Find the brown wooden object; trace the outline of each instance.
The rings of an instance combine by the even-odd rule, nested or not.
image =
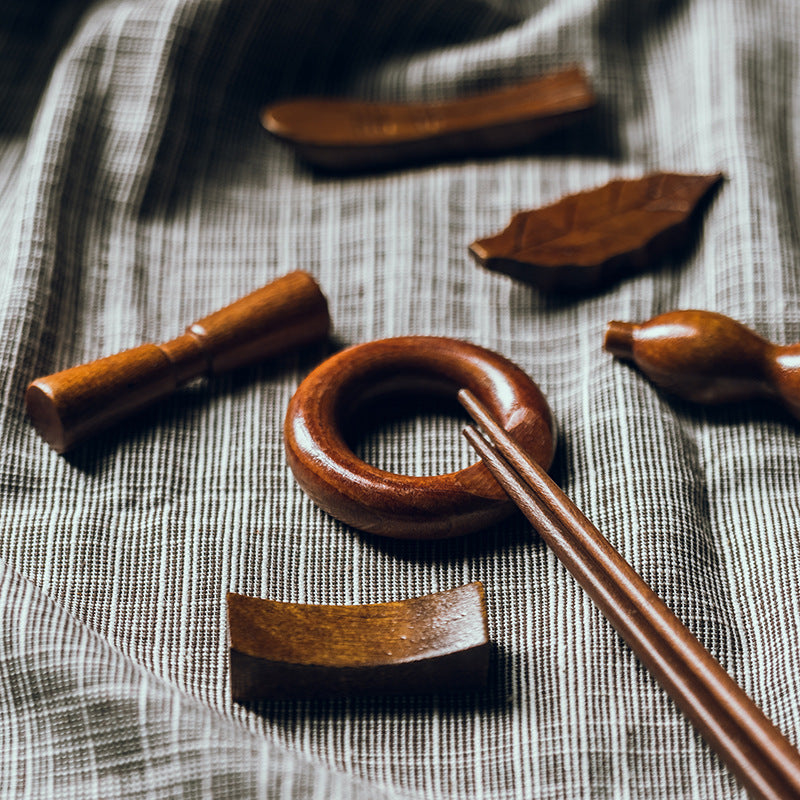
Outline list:
[[[327,302],[313,278],[307,272],[295,271],[259,289],[224,308],[190,325],[182,336],[160,345],[145,344],[120,353],[34,380],[27,389],[25,399],[28,414],[43,439],[58,453],[65,452],[79,442],[158,399],[169,395],[181,385],[198,376],[215,374],[253,363],[325,337],[330,325]]]
[[[553,455],[554,439],[551,413],[540,390],[520,368],[496,353],[463,341],[440,337],[411,336],[382,340],[354,346],[331,357],[304,379],[288,406],[284,429],[287,460],[299,484],[321,508],[345,523],[370,533],[403,538],[440,538],[466,534],[505,517],[514,507],[480,462],[452,474],[416,477],[393,474],[366,463],[355,455],[342,432],[357,419],[363,406],[384,395],[418,392],[455,396],[459,388],[468,388],[484,402],[541,463],[549,465]]]
[[[462,392],[459,399],[487,434],[488,442],[473,428],[467,428],[464,433],[489,469],[562,562],[648,669],[753,796],[775,800],[800,797],[800,754],[702,645],[562,491],[521,444],[513,440],[470,393]]]
[[[576,67],[517,85],[448,102],[428,103],[372,103],[349,99],[301,98],[281,102],[264,109],[260,118],[267,131],[292,145],[302,159],[317,167],[339,171],[384,167],[436,158],[500,152],[528,144],[545,134],[576,121],[594,106],[595,98],[584,74]]]
[[[473,242],[468,248],[478,263],[490,270],[505,274],[545,290],[587,291],[611,283],[628,274],[646,269],[667,252],[685,245],[691,236],[694,213],[700,201],[721,179],[721,175],[692,175],[669,173],[655,173],[642,178],[615,180],[601,187],[568,196],[551,205],[515,214],[506,228],[498,234]]]
[[[800,343],[782,346],[771,343],[737,321],[718,313],[700,310],[678,310],[659,315],[642,324],[616,321],[608,323],[603,347],[618,358],[632,361],[653,383],[667,391],[693,402],[715,404],[758,398],[776,398],[796,417],[800,419]]]
[[[483,585],[474,583],[422,597],[378,604],[339,606],[283,603],[231,593],[227,595],[232,696],[237,703],[266,699],[299,698],[359,694],[392,693],[421,693],[483,689],[487,680],[490,648]]]

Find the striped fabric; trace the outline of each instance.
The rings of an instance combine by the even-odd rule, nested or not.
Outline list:
[[[547,395],[560,428],[554,478],[795,744],[800,740],[800,453],[797,422],[768,403],[706,409],[670,398],[600,348],[607,320],[641,320],[673,308],[706,308],[734,316],[776,342],[800,342],[800,6],[793,0],[429,0],[410,2],[235,0],[5,0],[0,8],[0,593],[0,797],[50,797],[491,798],[741,798],[743,791],[527,524],[518,517],[468,537],[429,544],[373,539],[328,517],[296,486],[284,459],[280,425],[291,394],[312,367],[340,345],[411,333],[461,337],[501,352],[530,373]],[[296,603],[369,603],[425,594],[475,580],[485,583],[493,649],[489,688],[476,695],[272,702],[245,709],[230,700],[224,598],[227,590]],[[521,153],[340,178],[315,175],[263,131],[256,116],[262,104],[299,93],[344,94],[383,100],[443,100],[533,76],[572,62],[584,65],[601,101],[593,120]],[[334,340],[187,389],[65,457],[50,452],[25,419],[21,395],[32,378],[135,345],[172,338],[188,323],[296,267],[312,272],[330,300]],[[726,173],[693,248],[607,290],[579,299],[551,296],[474,266],[466,245],[503,227],[511,214],[586,188],[656,170]],[[363,456],[392,470],[434,473],[458,469],[472,459],[454,417],[433,415],[401,419],[361,439]]]

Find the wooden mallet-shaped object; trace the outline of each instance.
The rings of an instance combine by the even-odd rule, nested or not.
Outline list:
[[[315,280],[306,272],[294,271],[188,326],[184,334],[163,344],[144,344],[114,355],[34,380],[27,388],[25,402],[28,414],[39,434],[56,452],[64,453],[78,443],[159,399],[171,394],[180,386],[197,377],[217,374],[254,363],[328,336],[330,324],[327,302]]]

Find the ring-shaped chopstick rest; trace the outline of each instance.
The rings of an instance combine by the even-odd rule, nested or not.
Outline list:
[[[396,538],[428,539],[452,537],[480,529],[509,515],[515,507],[480,461],[454,473],[432,476],[408,476],[391,473],[369,464],[356,456],[342,432],[365,405],[387,395],[412,392],[454,397],[465,387],[481,400],[534,459],[547,470],[552,460],[555,444],[552,414],[541,391],[525,372],[503,356],[470,343],[444,337],[408,336],[369,342],[343,350],[317,367],[300,385],[288,407],[284,428],[287,460],[299,484],[321,508],[339,520],[363,531]]]

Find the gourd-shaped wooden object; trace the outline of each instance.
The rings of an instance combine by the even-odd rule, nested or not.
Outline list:
[[[618,358],[632,361],[653,383],[671,393],[693,402],[715,404],[758,398],[776,398],[796,417],[800,418],[800,343],[783,346],[771,343],[737,321],[718,313],[700,310],[681,310],[664,313],[640,324],[613,321],[608,324],[603,347]]]
[[[160,398],[169,395],[181,385],[199,376],[216,374],[253,363],[325,337],[330,326],[327,302],[318,285],[308,273],[296,270],[188,326],[183,335],[160,345],[146,344],[32,381],[26,392],[25,401],[28,414],[43,439],[58,453],[65,452],[79,442]]]

